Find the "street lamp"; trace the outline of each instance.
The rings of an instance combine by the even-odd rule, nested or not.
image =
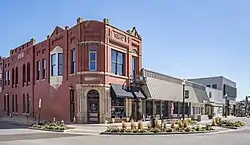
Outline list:
[[[227,98],[228,94],[225,94],[225,110],[224,113],[226,119],[227,117]]]
[[[182,111],[182,118],[184,123],[185,117],[185,90],[186,80],[183,80],[182,85],[183,93],[183,97],[182,95],[183,99],[182,106],[183,106]]]

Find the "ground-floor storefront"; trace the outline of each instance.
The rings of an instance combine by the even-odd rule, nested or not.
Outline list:
[[[140,91],[135,92],[127,91],[123,87],[122,85],[114,84],[104,86],[91,86],[77,85],[76,90],[77,95],[76,100],[77,104],[75,110],[77,110],[75,116],[76,116],[74,121],[78,123],[103,123],[107,120],[110,121],[114,120],[117,122],[121,121],[121,119],[125,120],[130,119],[139,120],[137,119],[148,120],[153,116],[155,116],[158,118],[163,118],[167,119],[176,118],[182,118],[183,107],[183,103],[174,101],[164,100],[147,99]],[[205,115],[205,105],[201,103],[185,102],[185,117],[195,118],[196,115]]]

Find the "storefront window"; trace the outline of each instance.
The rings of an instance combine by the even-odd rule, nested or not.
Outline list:
[[[168,101],[164,101],[163,104],[163,117],[169,117],[169,108]]]
[[[156,115],[161,115],[161,108],[160,101],[155,101],[156,109]]]
[[[111,113],[112,117],[118,118],[123,117],[127,116],[126,115],[125,110],[125,99],[123,98],[112,98],[111,103]]]
[[[152,102],[153,104],[152,100],[147,100],[146,103],[146,115],[150,115],[149,116],[153,115],[153,109]]]

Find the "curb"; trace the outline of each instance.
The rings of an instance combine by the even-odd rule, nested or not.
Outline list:
[[[163,132],[155,133],[151,132],[145,133],[129,133],[123,132],[125,133],[119,132],[115,133],[109,132],[101,132],[100,135],[176,135],[180,134],[184,135],[189,134],[200,134],[209,133],[218,132],[218,130],[214,130],[212,131],[208,131],[192,132]]]
[[[236,130],[240,129],[245,128],[245,126],[239,127],[224,126],[222,125],[223,126],[219,126],[219,127],[223,128]]]
[[[44,131],[57,132],[65,132],[67,130],[55,130],[43,129],[32,127],[27,127],[30,129]]]

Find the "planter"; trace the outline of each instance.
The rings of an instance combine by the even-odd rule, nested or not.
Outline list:
[[[29,127],[29,129],[38,130],[45,131],[58,132],[65,132],[67,130],[60,130],[46,129],[33,127]]]
[[[100,135],[168,135],[183,134],[200,134],[209,133],[216,132],[219,130],[213,130],[209,131],[202,131],[186,132],[157,132],[159,133],[147,132],[138,133],[128,132],[101,132]]]

